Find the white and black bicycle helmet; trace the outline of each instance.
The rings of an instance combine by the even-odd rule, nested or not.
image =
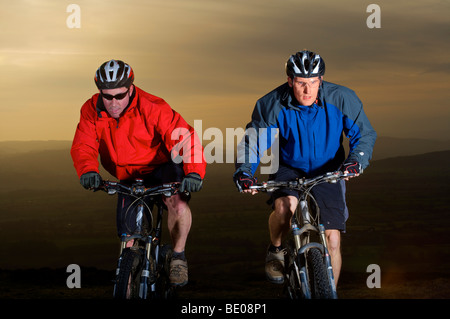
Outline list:
[[[118,60],[109,60],[111,61],[104,62],[97,70],[95,74],[95,82],[99,90],[106,89],[113,89],[123,87],[129,88],[133,83],[134,79],[134,73],[131,67],[127,64],[122,61]]]
[[[286,73],[290,78],[299,77],[306,78],[322,76],[325,74],[325,65],[324,61],[321,56],[311,51],[304,50],[291,55],[285,65]]]

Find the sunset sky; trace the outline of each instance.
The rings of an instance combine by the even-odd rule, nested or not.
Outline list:
[[[370,1],[233,0],[178,0],[82,1],[16,0],[2,1],[0,15],[0,140],[72,140],[81,105],[97,91],[92,77],[99,65],[112,58],[124,60],[134,68],[137,86],[164,99],[189,122],[202,119],[203,131],[209,127],[228,128],[244,127],[249,120],[256,100],[286,80],[284,65],[290,55],[305,48],[320,53],[326,63],[326,80],[353,88],[364,103],[365,110],[379,136],[449,139],[450,133],[450,0]],[[381,28],[368,28],[366,21],[370,14],[365,11],[370,3],[377,3],[381,9]],[[66,21],[71,13],[65,11],[72,2],[80,7],[80,28],[69,28]]]

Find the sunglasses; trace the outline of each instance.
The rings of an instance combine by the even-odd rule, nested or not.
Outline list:
[[[320,84],[321,82],[320,77],[319,79],[311,80],[310,82],[304,81],[296,81],[296,83],[300,85],[303,89],[306,85],[307,86],[310,88],[317,88]]]
[[[101,91],[101,96],[107,100],[114,100],[112,99],[120,100],[124,99],[128,93],[129,91],[129,87],[125,92],[114,95],[106,94],[102,92]]]

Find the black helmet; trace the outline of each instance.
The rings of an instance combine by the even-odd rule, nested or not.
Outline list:
[[[95,82],[99,90],[106,89],[113,89],[123,87],[129,88],[133,83],[134,79],[134,74],[132,68],[127,64],[122,61],[118,60],[111,60],[102,64],[98,69],[95,74]]]
[[[311,51],[303,50],[291,56],[286,63],[285,67],[286,69],[286,73],[290,78],[299,77],[307,78],[321,76],[325,75],[325,64],[323,59],[317,54]]]

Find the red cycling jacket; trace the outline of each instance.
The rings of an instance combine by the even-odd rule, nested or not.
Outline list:
[[[135,94],[131,103],[119,119],[112,118],[103,107],[102,101],[97,94],[84,103],[81,109],[80,121],[77,127],[71,150],[72,157],[78,176],[91,171],[99,172],[99,155],[103,166],[110,174],[121,180],[140,177],[151,172],[158,166],[171,160],[177,163],[182,161],[185,174],[196,172],[203,178],[205,177],[206,162],[203,155],[203,148],[195,131],[187,122],[162,99],[146,92],[135,86]]]

